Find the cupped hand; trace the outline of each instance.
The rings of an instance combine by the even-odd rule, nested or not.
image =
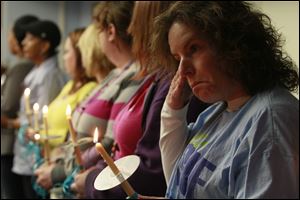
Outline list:
[[[44,188],[44,189],[48,190],[53,187],[52,179],[51,177],[51,173],[55,166],[55,163],[51,163],[48,165],[47,163],[43,163],[36,171],[35,169],[34,175],[37,176],[37,181],[36,179],[37,184]]]

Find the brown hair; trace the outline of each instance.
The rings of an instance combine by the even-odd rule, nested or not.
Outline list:
[[[232,2],[202,1],[179,1],[174,4],[164,13],[158,17],[155,22],[155,30],[153,35],[151,48],[157,62],[165,66],[169,66],[171,70],[176,70],[177,63],[171,55],[168,43],[168,32],[173,23],[177,22],[185,24],[200,32],[208,42],[213,50],[220,65],[220,70],[224,71],[227,75],[240,82],[248,92],[252,95],[271,88],[277,85],[283,86],[289,90],[294,91],[298,88],[299,78],[295,63],[291,59],[291,58],[282,51],[282,44],[281,35],[277,33],[272,25],[269,17],[259,11],[253,11],[249,3],[236,1]]]
[[[79,48],[77,46],[79,40],[81,36],[85,30],[85,28],[80,28],[76,29],[68,34],[68,38],[70,38],[70,41],[73,48],[74,48],[76,60],[76,66],[80,68],[83,68],[81,57],[81,54]]]
[[[91,78],[87,76],[86,71],[83,65],[82,60],[82,55],[78,47],[78,44],[83,34],[86,29],[84,28],[78,28],[68,34],[68,38],[70,38],[71,45],[74,49],[76,60],[76,67],[78,71],[77,73],[79,74],[80,79],[84,82],[94,81],[94,78]]]
[[[130,1],[104,1],[96,5],[93,11],[93,17],[96,24],[99,29],[102,30],[108,28],[109,24],[113,24],[116,28],[116,30],[118,37],[122,39],[122,41],[131,46],[132,39],[130,35],[127,33],[127,29],[129,25],[131,18],[134,2]]]
[[[173,1],[135,1],[135,5],[133,11],[132,19],[130,24],[128,28],[128,33],[132,35],[133,38],[132,51],[135,56],[141,64],[142,69],[139,75],[140,77],[147,73],[156,69],[157,67],[151,65],[150,61],[150,51],[149,53],[150,40],[153,29],[154,18],[168,8]]]

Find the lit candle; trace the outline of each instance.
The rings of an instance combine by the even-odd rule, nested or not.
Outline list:
[[[113,160],[108,154],[104,148],[101,143],[98,142],[99,132],[98,134],[98,130],[96,127],[94,134],[94,138],[93,140],[95,144],[96,149],[100,154],[107,164],[111,169],[117,178],[120,182],[121,186],[128,196],[131,197],[135,195],[136,194],[132,187],[126,179],[125,181],[125,179],[120,171],[115,164]]]
[[[74,146],[74,148],[76,159],[78,165],[82,166],[82,162],[81,153],[79,147],[77,145],[77,136],[72,124],[71,115],[71,107],[72,106],[68,105],[66,111],[66,115],[68,123],[69,129],[69,131],[71,135],[72,142]]]
[[[32,91],[28,88],[27,87],[24,91],[25,108],[25,111],[29,125],[30,127],[31,125],[31,116],[32,112],[31,114],[30,101],[30,92]]]
[[[28,88],[27,87],[24,91],[25,104],[25,108],[26,114],[30,113],[30,93],[32,91]]]
[[[40,134],[36,133],[35,135],[34,133],[34,139],[37,143],[40,139]]]
[[[39,112],[39,105],[40,104],[36,103],[33,105],[34,117],[34,129],[35,131],[39,131],[39,125],[38,120],[39,122],[38,118]]]
[[[43,119],[45,131],[45,137],[46,135],[45,142],[44,150],[45,152],[45,159],[47,164],[51,163],[50,162],[50,148],[48,140],[48,124],[47,120],[48,108],[46,105],[44,105],[42,110],[43,114]]]

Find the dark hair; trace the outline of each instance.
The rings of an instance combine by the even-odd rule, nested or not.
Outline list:
[[[59,28],[55,22],[48,20],[39,20],[41,21],[37,21],[30,23],[23,28],[26,29],[26,32],[31,34],[45,41],[49,42],[50,46],[47,53],[47,57],[50,57],[56,54],[56,49],[60,43],[61,39],[61,33]]]
[[[39,20],[38,19],[36,16],[30,15],[25,15],[23,16],[22,16],[16,20],[12,28],[12,30],[16,39],[17,39],[19,46],[22,47],[22,42],[26,35],[26,30],[23,28],[28,24]]]
[[[96,23],[97,27],[101,30],[108,28],[109,24],[113,24],[116,28],[117,34],[122,40],[130,46],[131,46],[132,38],[127,32],[127,29],[129,25],[131,19],[134,2],[132,1],[105,1],[99,3],[94,10],[93,15],[93,17]]]
[[[155,33],[153,34],[152,51],[158,59],[157,60],[166,66],[175,64],[174,60],[171,56],[168,44],[168,33],[171,26],[174,22],[183,23],[200,32],[208,42],[215,53],[216,58],[220,64],[220,69],[234,79],[240,82],[250,95],[272,88],[277,85],[281,85],[291,91],[297,90],[299,81],[298,74],[295,63],[292,60],[282,49],[282,43],[281,36],[272,25],[269,17],[259,11],[252,10],[250,3],[236,1],[232,2],[202,1],[182,1],[176,3],[166,12],[157,18],[155,24]]]

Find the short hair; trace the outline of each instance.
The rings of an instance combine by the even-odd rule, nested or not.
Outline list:
[[[236,1],[232,2],[204,1],[179,1],[174,4],[164,13],[158,17],[155,22],[155,31],[153,35],[151,48],[156,60],[166,66],[173,66],[172,70],[177,63],[171,56],[168,43],[168,33],[170,28],[174,22],[183,23],[200,32],[208,42],[215,54],[217,61],[220,65],[220,70],[224,71],[227,75],[240,82],[250,95],[272,88],[276,85],[281,85],[291,91],[295,91],[298,87],[299,79],[295,64],[287,54],[283,53],[281,35],[277,33],[272,25],[269,17],[259,11],[252,9],[250,3]]]
[[[78,44],[81,53],[81,57],[83,62],[88,70],[86,71],[91,71],[92,68],[96,68],[99,72],[103,74],[107,74],[115,67],[107,58],[104,54],[101,49],[99,38],[98,31],[95,25],[96,24],[90,24],[86,29],[80,38]],[[87,73],[88,77],[92,75]]]
[[[19,46],[22,47],[22,42],[26,35],[26,29],[25,31],[24,26],[26,26],[28,24],[39,20],[36,16],[30,15],[26,15],[19,17],[15,22],[12,28],[12,30],[17,41]]]
[[[50,46],[47,53],[47,56],[50,57],[56,54],[56,49],[59,45],[61,41],[61,32],[58,26],[55,22],[48,20],[40,20],[30,23],[24,27],[26,30],[26,32],[31,34],[45,41],[49,42]]]
[[[132,12],[134,4],[134,2],[132,1],[104,1],[99,3],[95,8],[93,12],[93,17],[95,22],[100,30],[104,30],[104,29],[108,28],[109,24],[113,24],[116,28],[116,30],[118,37],[122,39],[122,41],[131,46],[132,39],[130,35],[127,33],[127,29],[131,20]]]

